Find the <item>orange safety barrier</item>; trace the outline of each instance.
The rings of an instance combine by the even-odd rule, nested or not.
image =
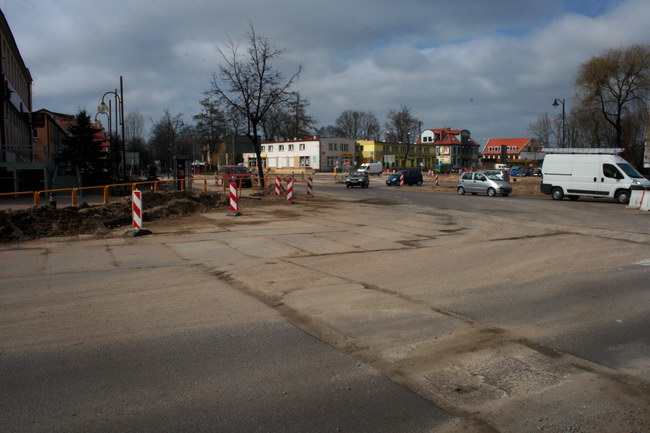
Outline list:
[[[25,191],[0,193],[0,197],[5,196],[24,195],[29,194],[33,195],[33,205],[41,205],[41,194],[61,192],[71,192],[71,206],[78,206],[78,191],[95,189],[102,190],[103,196],[102,204],[109,204],[109,197],[111,188],[128,187],[133,191],[140,185],[152,185],[153,192],[158,192],[159,188],[161,184],[171,184],[177,181],[181,191],[185,191],[191,188],[189,182],[203,182],[202,189],[204,193],[209,192],[208,178],[200,179],[186,178],[188,179],[167,179],[152,181],[142,181],[82,187],[52,189],[36,191]],[[258,176],[253,175],[251,178],[251,193],[255,193],[259,188],[265,194],[270,194],[273,185],[272,181],[274,177],[270,175],[264,176],[264,187],[262,188]],[[214,186],[218,187],[221,180],[224,192],[227,184],[221,177],[214,177]],[[242,189],[242,179],[240,178],[237,183],[239,195]]]

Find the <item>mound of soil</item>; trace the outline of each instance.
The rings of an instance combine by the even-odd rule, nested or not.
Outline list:
[[[132,206],[130,196],[121,201],[99,206],[90,206],[85,203],[78,207],[55,208],[44,206],[37,206],[27,209],[0,211],[0,242],[35,239],[40,237],[57,236],[67,236],[83,234],[95,234],[100,235],[109,233],[112,229],[122,226],[130,225],[132,221]],[[223,195],[219,193],[200,193],[172,192],[164,193],[145,191],[143,195],[144,210],[143,215],[143,221],[150,221],[177,215],[180,216],[210,210],[225,205],[226,201]]]

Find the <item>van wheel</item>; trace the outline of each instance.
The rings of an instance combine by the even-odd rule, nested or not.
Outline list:
[[[465,188],[461,186],[460,185],[457,189],[457,193],[460,195],[464,195],[465,193]]]
[[[628,203],[630,198],[630,194],[628,190],[619,190],[618,192],[617,190],[615,197],[618,202],[622,204],[626,204]]]
[[[561,199],[565,196],[564,195],[562,188],[558,187],[556,187],[552,189],[551,193],[551,197],[555,200],[563,200]]]
[[[575,195],[570,195],[568,196],[571,201],[577,201],[579,198],[579,196]]]
[[[497,194],[495,189],[493,188],[489,188],[487,191],[487,195],[491,197],[495,197]]]

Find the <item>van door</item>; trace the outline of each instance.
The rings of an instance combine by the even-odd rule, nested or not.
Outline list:
[[[597,179],[598,185],[599,195],[608,196],[613,197],[614,192],[618,189],[620,185],[622,180],[626,178],[624,176],[620,171],[614,164],[607,163],[603,163],[601,175],[599,179]]]

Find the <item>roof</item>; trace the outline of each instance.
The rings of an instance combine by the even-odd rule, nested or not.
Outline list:
[[[521,152],[524,147],[528,144],[532,142],[533,138],[499,138],[497,139],[489,139],[486,144],[483,150],[482,154],[492,154],[496,155],[500,154],[501,146],[513,147],[517,148],[517,153]],[[496,146],[500,149],[495,151],[494,150],[490,151],[488,147],[492,147]]]
[[[469,131],[461,129],[440,128],[438,129],[428,129],[427,131],[433,132],[438,139],[432,143],[425,143],[423,144],[442,145],[468,145],[479,146],[479,144],[474,140],[470,138],[466,144],[462,142],[457,138],[465,131],[469,136]],[[422,134],[421,133],[418,139],[418,144],[422,144],[421,139]]]

